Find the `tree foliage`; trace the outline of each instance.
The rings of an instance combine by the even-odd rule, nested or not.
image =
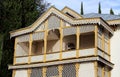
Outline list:
[[[11,71],[8,71],[8,64],[12,64],[13,59],[14,45],[14,38],[10,39],[9,31],[10,31],[21,28],[28,26],[34,22],[47,8],[49,5],[49,3],[48,3],[43,0],[0,0],[0,53],[2,53],[2,58],[0,68],[0,77],[11,77]]]
[[[100,15],[101,13],[101,3],[99,1],[98,12]]]
[[[114,12],[112,8],[110,10],[110,14],[113,15],[114,15]]]
[[[81,10],[80,14],[83,15],[84,14],[83,7],[83,2],[81,2]]]

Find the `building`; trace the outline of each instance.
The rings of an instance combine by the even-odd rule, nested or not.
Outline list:
[[[9,65],[9,69],[13,70],[13,76],[11,77],[111,77],[111,71],[114,65],[111,61],[111,56],[110,52],[112,52],[110,48],[111,44],[110,43],[110,39],[114,38],[113,37],[114,30],[118,24],[120,24],[119,20],[105,20],[104,18],[98,17],[88,17],[92,14],[82,16],[77,13],[71,9],[67,7],[66,7],[61,10],[56,9],[55,7],[51,7],[39,18],[34,22],[31,26],[10,32],[11,38],[15,37],[14,58],[13,65]]]

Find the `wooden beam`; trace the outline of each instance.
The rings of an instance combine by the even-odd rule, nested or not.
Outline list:
[[[13,65],[17,64],[16,63],[16,57],[15,59],[16,55],[17,41],[17,36],[15,39],[14,50],[14,55],[13,59],[14,57],[13,61]]]
[[[79,71],[80,67],[79,69],[80,65],[81,64],[77,63],[75,64],[76,70],[76,77],[79,77]]]
[[[28,64],[30,64],[31,60],[32,47],[32,41],[33,43],[32,38],[32,33],[30,34],[29,45],[29,57]]]
[[[63,66],[61,65],[58,66],[59,72],[59,77],[62,77],[62,74]]]
[[[60,56],[59,60],[62,60],[62,55],[63,47],[62,43],[63,45],[63,28],[62,30],[63,25],[63,21],[61,19],[60,22]]]
[[[94,63],[94,71],[95,77],[99,76],[98,75],[98,64],[96,60]]]
[[[76,58],[80,57],[79,56],[79,47],[80,43],[79,45],[80,41],[80,30],[79,26],[77,26],[76,37],[76,41],[77,39],[76,44],[76,50],[77,48],[76,53]]]
[[[47,69],[46,67],[43,67],[43,72],[42,70],[43,76],[44,77],[46,77],[46,73]]]
[[[97,51],[98,43],[98,27],[99,26],[95,25],[95,32],[94,30],[95,36],[95,45],[94,43],[95,47],[95,55],[97,55]]]
[[[102,77],[104,77],[104,72],[105,74],[104,70],[104,67],[102,67]]]
[[[48,19],[45,23],[45,30],[44,43],[44,58],[43,62],[46,62],[46,58],[47,46],[47,42],[48,30]]]
[[[16,77],[15,76],[16,71],[14,69],[12,72],[12,77]]]
[[[31,69],[29,69],[27,70],[28,74],[28,77],[32,76],[31,75]]]

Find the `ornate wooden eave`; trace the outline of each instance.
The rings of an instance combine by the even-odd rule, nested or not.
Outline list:
[[[107,22],[108,24],[113,26],[116,25],[120,25],[120,19],[115,19],[117,20],[108,20]]]
[[[51,14],[53,14],[67,22],[71,24],[72,25],[76,25],[91,24],[97,24],[101,25],[105,28],[106,28],[112,35],[114,31],[110,28],[108,23],[106,22],[101,18],[84,18],[80,19],[82,18],[78,19],[74,19],[70,17],[61,11],[55,8],[56,7],[51,7],[51,8],[47,10],[44,14],[35,21],[31,26],[24,28],[13,31],[10,32],[11,37],[15,37],[20,35],[32,32],[37,29],[38,25],[39,27],[41,23],[42,24]]]

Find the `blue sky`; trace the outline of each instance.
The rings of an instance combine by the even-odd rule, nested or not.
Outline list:
[[[63,8],[65,7],[63,6],[67,6],[79,13],[80,13],[80,7],[82,1],[83,3],[84,7],[84,11],[85,15],[87,13],[97,13],[98,11],[98,4],[100,1],[101,5],[101,9],[103,14],[109,14],[110,7],[111,9],[112,7],[115,14],[120,14],[120,0],[46,0],[49,4],[50,2],[52,6],[53,5],[60,10]]]

